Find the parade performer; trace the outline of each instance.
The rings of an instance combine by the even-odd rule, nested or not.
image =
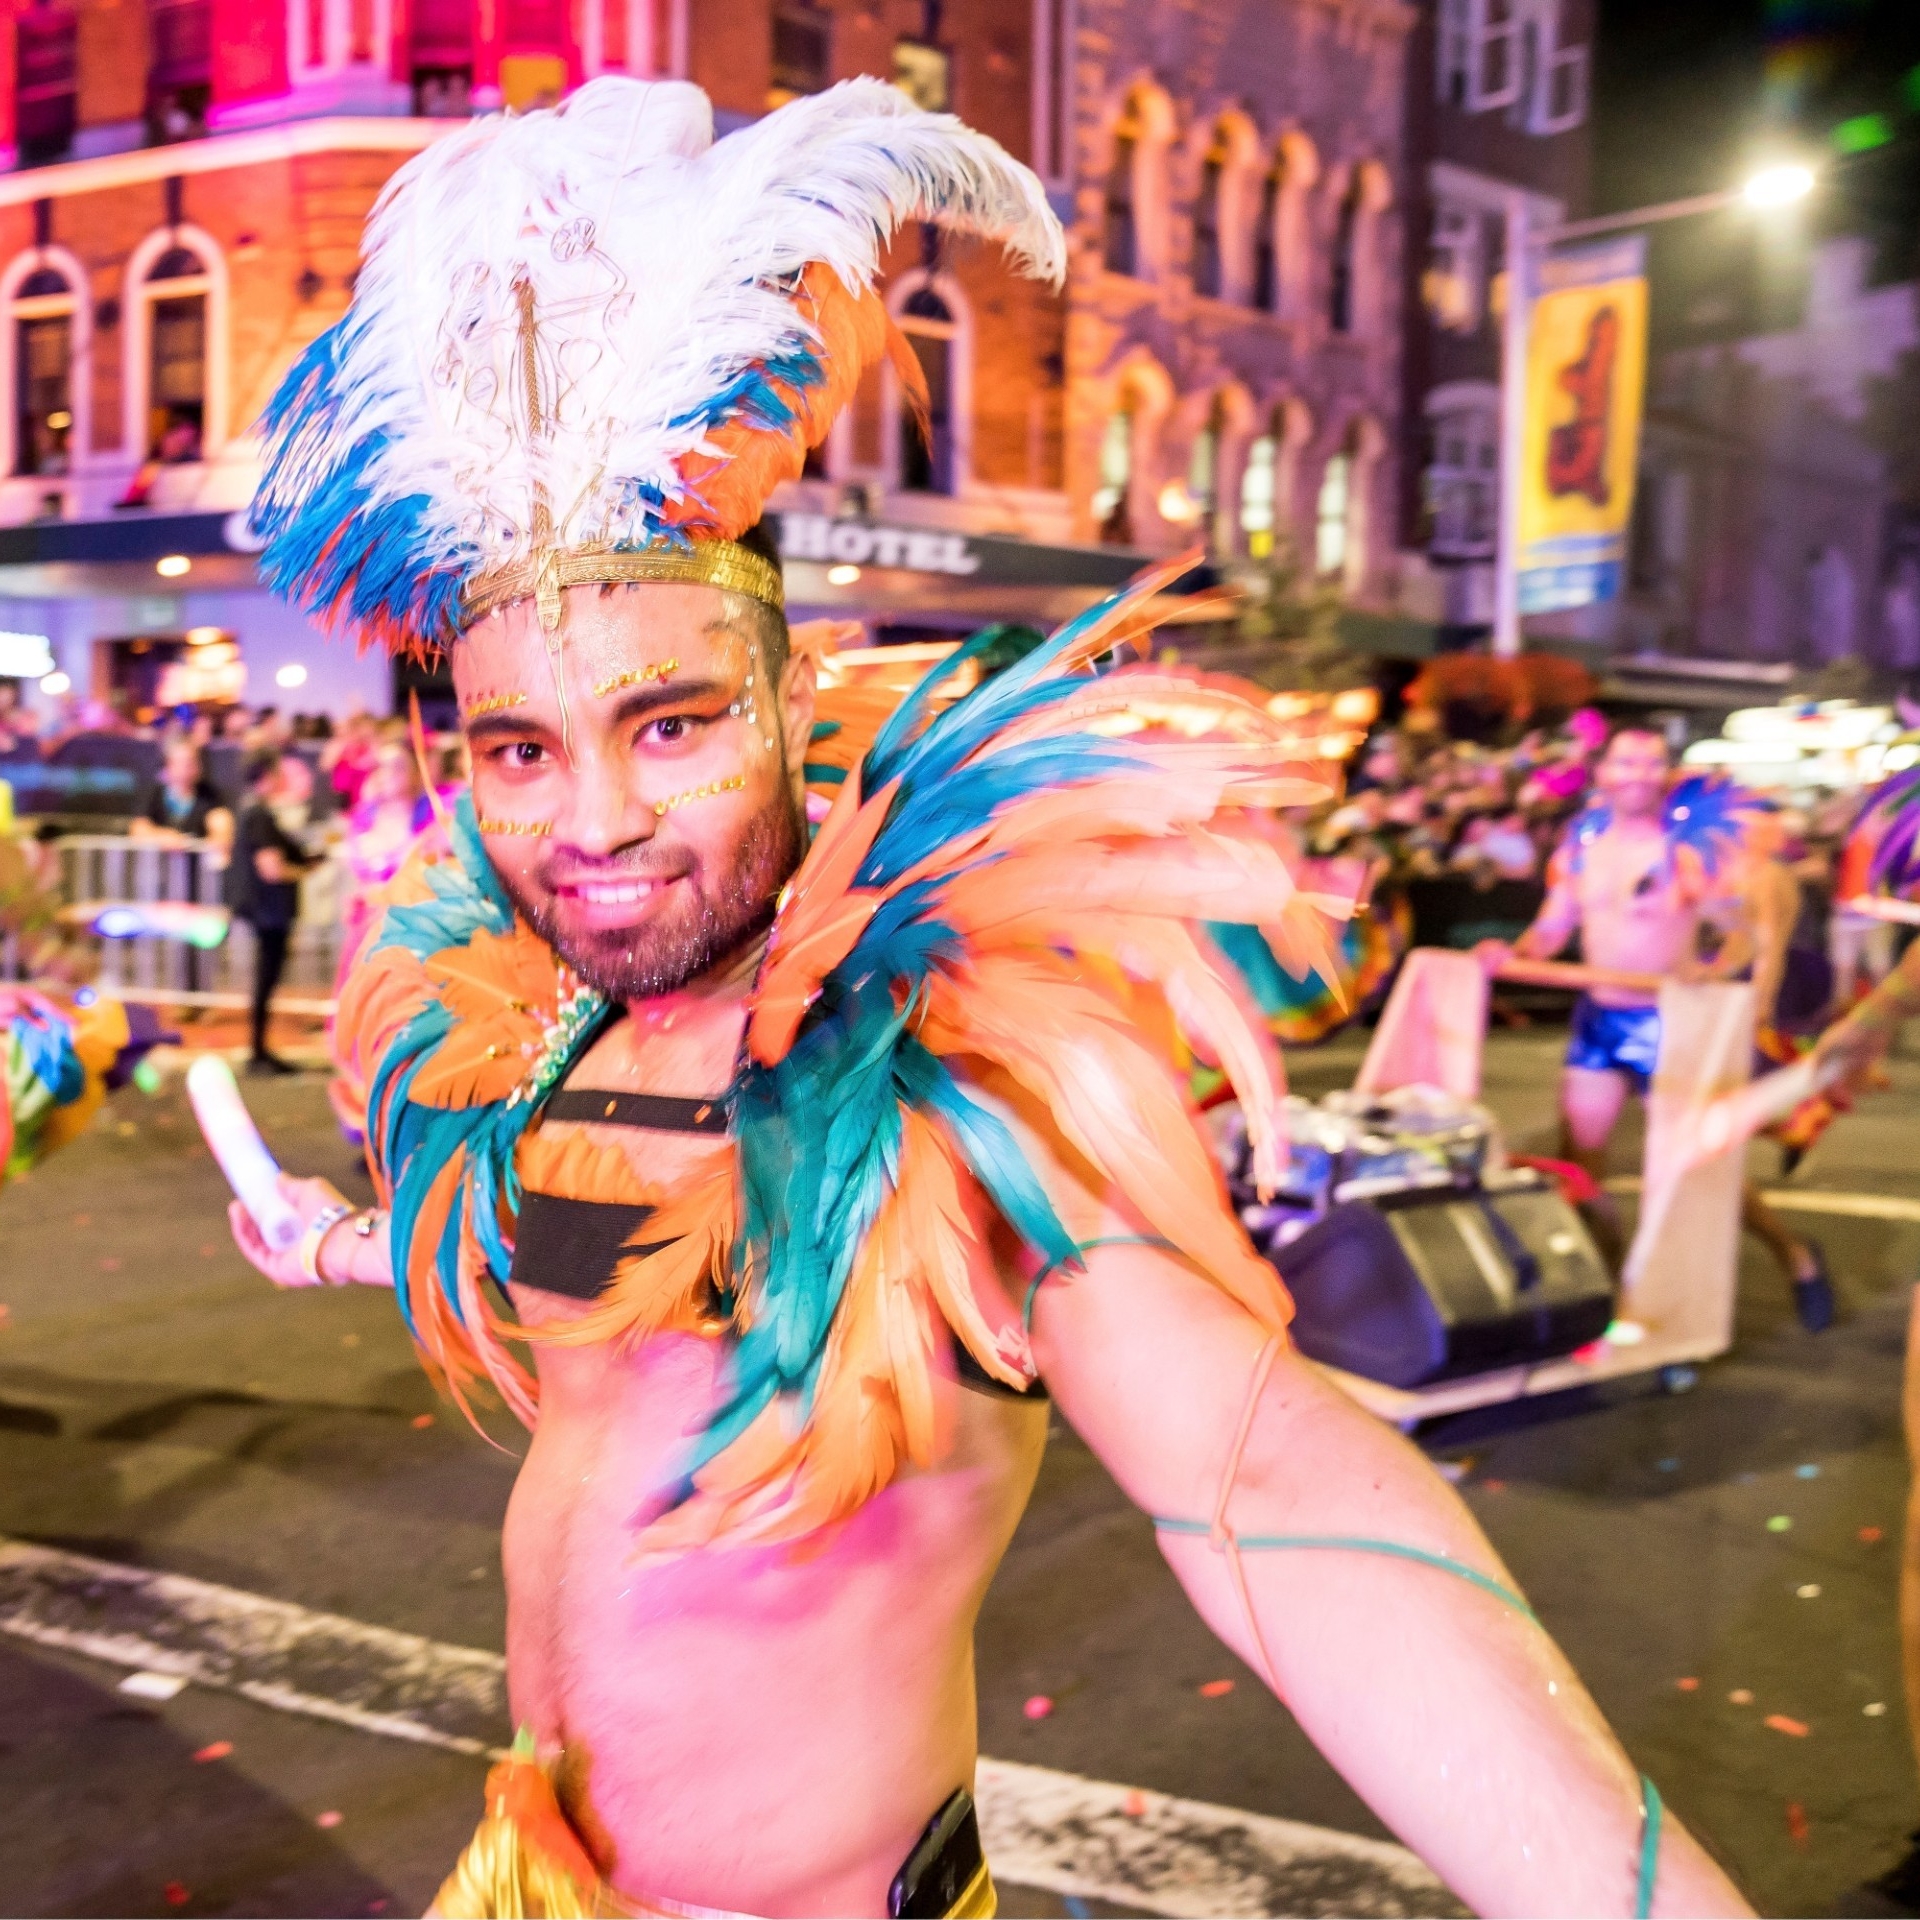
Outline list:
[[[1666,741],[1650,729],[1622,728],[1610,740],[1596,767],[1594,799],[1570,825],[1551,866],[1547,896],[1533,922],[1512,945],[1490,940],[1478,949],[1491,973],[1512,956],[1550,960],[1578,934],[1587,965],[1624,974],[1699,978],[1701,932],[1710,915],[1741,934],[1735,953],[1748,958],[1759,944],[1737,924],[1753,903],[1743,868],[1756,803],[1731,783],[1695,775],[1675,783]],[[1562,1155],[1598,1183],[1605,1179],[1610,1141],[1630,1094],[1646,1094],[1658,1060],[1661,1019],[1654,999],[1625,985],[1596,987],[1576,1001],[1561,1085]],[[1765,1242],[1789,1280],[1797,1315],[1810,1332],[1825,1329],[1834,1317],[1833,1291],[1818,1247],[1791,1234],[1749,1182],[1743,1196],[1743,1224]],[[1616,1225],[1608,1253],[1617,1268],[1623,1253]],[[1595,1225],[1608,1229],[1606,1214],[1595,1212]]]
[[[351,309],[294,367],[269,416],[269,468],[254,510],[267,575],[306,608],[393,646],[447,648],[474,769],[446,857],[403,867],[352,971],[338,1025],[347,1068],[362,1077],[382,1209],[353,1216],[320,1181],[285,1181],[306,1231],[281,1255],[237,1212],[240,1245],[275,1281],[395,1284],[423,1356],[461,1401],[488,1385],[534,1429],[504,1523],[509,1696],[523,1737],[490,1780],[482,1826],[436,1900],[442,1914],[991,1912],[994,1894],[967,1797],[975,1762],[972,1623],[1035,1480],[1052,1398],[1158,1529],[1163,1553],[1208,1622],[1263,1676],[1375,1809],[1479,1909],[1509,1912],[1744,1912],[1739,1895],[1641,1780],[1459,1501],[1413,1448],[1334,1389],[1287,1345],[1285,1294],[1241,1235],[1172,1061],[1172,1029],[1230,1069],[1271,1180],[1280,1082],[1272,1044],[1196,926],[1252,918],[1303,963],[1326,951],[1330,926],[1238,814],[1305,800],[1281,739],[1222,696],[1216,729],[1177,743],[1140,743],[1090,663],[1148,627],[1160,574],[957,699],[945,679],[911,695],[850,767],[809,847],[802,804],[815,719],[813,663],[788,649],[780,575],[758,515],[882,354],[917,388],[875,283],[888,235],[910,220],[1001,238],[1015,264],[1057,281],[1065,245],[1037,180],[989,141],[872,80],[799,99],[717,143],[698,89],[600,78],[554,111],[475,122],[406,163],[375,214]]]

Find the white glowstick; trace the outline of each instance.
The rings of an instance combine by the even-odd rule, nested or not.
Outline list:
[[[193,1062],[186,1076],[186,1088],[200,1128],[220,1168],[270,1247],[279,1252],[297,1243],[302,1230],[299,1218],[279,1187],[280,1169],[248,1112],[230,1067],[219,1057],[206,1053]]]

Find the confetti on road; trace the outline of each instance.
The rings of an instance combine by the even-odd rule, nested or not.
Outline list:
[[[205,1258],[214,1257],[218,1249],[215,1243],[202,1243],[198,1249],[199,1256]]]
[[[1143,1818],[1149,1809],[1146,1794],[1137,1789],[1131,1789],[1125,1794],[1122,1804],[1122,1811],[1129,1818]]]
[[[123,1262],[120,1256],[113,1255],[102,1256],[99,1262],[100,1270],[104,1272],[116,1272],[122,1269]]]
[[[1495,1478],[1487,1478],[1480,1483],[1484,1491],[1495,1494],[1503,1493],[1507,1489],[1507,1484],[1504,1480]]]
[[[1727,1697],[1730,1703],[1739,1706],[1745,1706],[1753,1703],[1754,1696],[1750,1689],[1739,1688],[1730,1691]]]
[[[169,1701],[185,1688],[188,1683],[186,1676],[141,1669],[129,1675],[119,1683],[118,1690],[135,1697],[157,1701]]]
[[[1887,1704],[1882,1701],[1867,1703],[1862,1710],[1864,1715],[1868,1717],[1884,1717],[1887,1712]]]
[[[1803,1849],[1808,1845],[1809,1823],[1804,1806],[1796,1801],[1788,1801],[1785,1808],[1786,1825],[1790,1839],[1795,1846]]]
[[[1696,1692],[1701,1684],[1698,1678],[1693,1676],[1685,1676],[1676,1680],[1675,1684],[1678,1690],[1688,1693]]]
[[[1460,1484],[1472,1470],[1473,1462],[1470,1458],[1465,1460],[1441,1460],[1434,1463],[1442,1478],[1452,1484]]]
[[[233,1743],[225,1740],[217,1740],[194,1752],[193,1758],[195,1762],[204,1764],[219,1761],[231,1755],[234,1750]]]
[[[415,1430],[424,1430],[431,1427],[435,1424],[435,1416],[430,1413],[424,1413],[414,1417],[410,1423]]]
[[[1795,1469],[1796,1477],[1802,1480],[1811,1480],[1819,1477],[1822,1471],[1820,1466],[1816,1463],[1803,1463]]]
[[[1049,1696],[1037,1694],[1027,1698],[1023,1705],[1023,1714],[1030,1720],[1039,1720],[1048,1717],[1054,1711],[1054,1702]]]
[[[1765,1717],[1764,1724],[1768,1728],[1793,1737],[1803,1738],[1808,1736],[1810,1730],[1807,1724],[1785,1715],[1775,1713]]]
[[[1877,1526],[1868,1525],[1860,1528],[1857,1536],[1861,1543],[1870,1545],[1877,1544],[1883,1539],[1883,1530]]]
[[[348,1349],[357,1348],[360,1343],[360,1335],[353,1333],[342,1336],[342,1346]]]
[[[316,1816],[315,1824],[322,1829],[333,1829],[341,1825],[344,1817],[338,1810],[328,1810],[320,1813]]]
[[[1811,1600],[1820,1597],[1822,1589],[1818,1583],[1803,1583],[1796,1588],[1796,1596],[1803,1600]]]
[[[1231,1693],[1234,1689],[1236,1683],[1230,1678],[1221,1678],[1201,1684],[1198,1691],[1205,1698],[1219,1698]]]
[[[1681,1462],[1678,1457],[1669,1457],[1656,1462],[1657,1470],[1663,1473],[1672,1473],[1679,1469]]]
[[[182,1883],[170,1880],[163,1889],[163,1898],[167,1906],[177,1908],[186,1905],[191,1897],[190,1890]]]
[[[91,1225],[91,1214],[83,1212],[73,1215],[73,1224],[80,1229]]]
[[[1781,1533],[1791,1530],[1793,1523],[1791,1517],[1786,1515],[1776,1515],[1769,1518],[1766,1522],[1766,1528],[1769,1532]]]

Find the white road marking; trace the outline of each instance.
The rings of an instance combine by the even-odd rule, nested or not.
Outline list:
[[[129,1567],[0,1537],[0,1632],[134,1671],[122,1689],[157,1696],[168,1679],[229,1691],[272,1708],[475,1756],[498,1756],[508,1725],[504,1663],[495,1653],[441,1643],[192,1578]],[[983,1756],[976,1786],[985,1849],[997,1880],[1170,1916],[1336,1915],[1395,1916],[1460,1912],[1458,1905],[1415,1856],[1399,1847],[1311,1826]]]
[[[984,1850],[997,1880],[1174,1916],[1350,1915],[1366,1916],[1428,1915],[1461,1911],[1445,1888],[1414,1855],[1397,1846],[1312,1826],[982,1756],[977,1766],[976,1791]]]
[[[1762,1198],[1776,1210],[1920,1224],[1920,1201],[1896,1196],[1801,1188],[1763,1189]],[[1608,1191],[1625,1195],[1638,1194],[1643,1186],[1639,1176],[1615,1176],[1604,1183]]]

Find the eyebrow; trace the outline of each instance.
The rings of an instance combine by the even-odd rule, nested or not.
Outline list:
[[[546,730],[543,723],[532,715],[517,715],[511,711],[483,709],[477,702],[475,707],[463,720],[463,734],[470,744],[494,737],[523,738],[532,733]]]
[[[731,689],[728,683],[709,677],[638,688],[613,703],[610,710],[613,724],[625,724],[660,708],[708,698],[724,699],[730,696]]]

